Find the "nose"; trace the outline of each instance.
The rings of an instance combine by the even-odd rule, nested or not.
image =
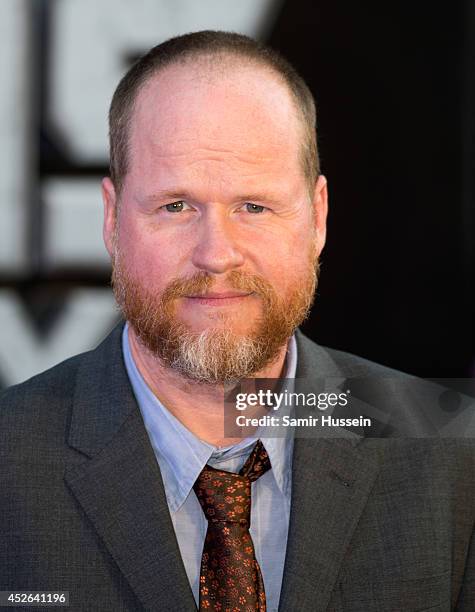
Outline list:
[[[200,220],[197,232],[196,243],[193,250],[192,261],[193,265],[200,270],[216,274],[226,273],[243,265],[244,257],[238,240],[236,227],[225,211],[210,207]]]

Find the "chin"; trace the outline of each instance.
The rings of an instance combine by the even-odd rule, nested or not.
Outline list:
[[[190,331],[198,333],[213,329],[225,329],[233,332],[239,335],[246,335],[253,329],[249,322],[255,319],[251,316],[243,317],[237,313],[225,312],[216,312],[214,313],[206,313],[201,316],[185,317],[178,317],[179,322],[185,325]]]
[[[252,334],[252,327],[248,325],[231,324],[231,320],[219,320],[209,321],[191,324],[186,321],[183,321],[184,325],[193,333],[197,334],[201,334],[205,332],[218,331],[225,331],[230,332],[237,337],[244,337]]]

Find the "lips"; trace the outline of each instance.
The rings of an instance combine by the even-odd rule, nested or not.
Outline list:
[[[250,293],[235,292],[230,291],[226,292],[209,292],[205,294],[195,295],[185,296],[193,299],[224,299],[244,297],[250,295]]]

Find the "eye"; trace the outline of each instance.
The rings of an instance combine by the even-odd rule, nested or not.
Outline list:
[[[247,209],[248,212],[253,213],[261,213],[265,211],[266,207],[252,203],[246,203],[245,205]]]
[[[165,208],[168,212],[175,213],[181,212],[187,208],[185,207],[189,208],[187,204],[183,201],[179,201],[164,205],[162,208]]]

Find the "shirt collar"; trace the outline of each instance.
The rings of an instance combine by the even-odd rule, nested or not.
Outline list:
[[[243,454],[249,454],[249,448],[254,445],[258,437],[246,438],[234,445],[221,448],[216,447],[198,438],[179,421],[160,401],[151,390],[138,370],[131,352],[128,336],[128,323],[125,323],[122,336],[122,349],[127,372],[161,471],[168,503],[171,511],[177,511],[185,501],[201,471],[209,461],[213,462]],[[293,437],[289,435],[285,437],[276,437],[262,438],[262,442],[269,456],[272,466],[272,472],[279,488],[285,496],[290,496]],[[295,378],[297,362],[297,344],[293,335],[288,344],[286,359],[286,378],[291,379]]]

